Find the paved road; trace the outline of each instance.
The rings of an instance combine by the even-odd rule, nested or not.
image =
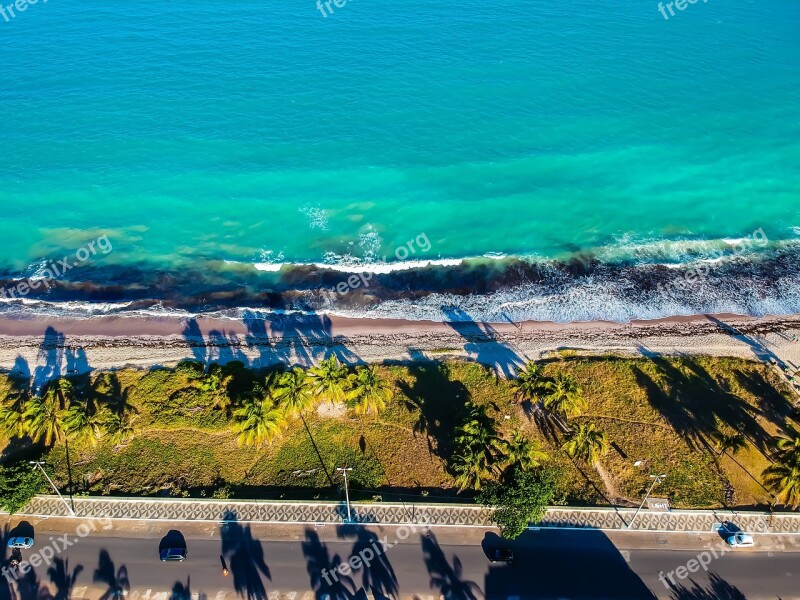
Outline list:
[[[259,541],[248,526],[233,524],[204,533],[188,532],[184,538],[190,555],[186,563],[161,563],[158,559],[159,545],[181,537],[179,533],[144,531],[136,533],[115,527],[106,532],[100,523],[82,539],[75,532],[74,521],[70,529],[56,528],[46,522],[35,525],[36,546],[22,555],[37,566],[11,586],[0,586],[0,600],[47,600],[46,587],[59,598],[101,599],[109,590],[128,588],[127,600],[234,600],[239,596],[256,600],[310,600],[327,594],[343,598],[364,597],[346,593],[350,590],[383,591],[384,597],[438,599],[441,594],[454,599],[605,599],[614,600],[668,598],[678,600],[800,599],[800,555],[795,538],[782,549],[771,544],[771,551],[729,552],[715,559],[711,549],[701,560],[708,560],[708,574],[703,569],[680,580],[678,567],[693,566],[707,543],[719,556],[718,537],[697,538],[695,549],[616,547],[603,532],[531,531],[515,547],[514,565],[490,565],[483,550],[499,542],[494,534],[463,536],[463,546],[451,530],[428,536],[421,532],[397,531],[376,534],[366,529],[307,528],[298,532],[304,539],[288,541]],[[355,555],[368,558],[383,546],[384,552],[350,575],[324,576],[322,572]],[[71,546],[51,559],[50,571],[32,555],[46,556],[54,541],[61,548],[66,530]],[[231,575],[223,577],[220,556],[224,555]],[[25,524],[5,535],[24,532]],[[405,542],[391,545],[408,532]],[[676,583],[668,590],[669,577]]]

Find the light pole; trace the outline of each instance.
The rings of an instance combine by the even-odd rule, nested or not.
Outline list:
[[[644,499],[631,520],[631,522],[627,525],[627,529],[631,529],[634,522],[640,511],[646,502],[655,485],[660,483],[666,476],[666,474],[659,475],[650,475],[650,477],[653,481],[646,493]]]
[[[43,463],[39,461],[29,461],[30,464],[38,466],[38,467],[44,475],[51,486],[55,491],[61,500],[67,508],[71,516],[76,516],[74,511],[67,502],[60,492],[55,484],[43,468]]]
[[[347,472],[353,468],[341,467],[336,469],[338,471],[343,473],[344,478],[346,498],[347,512],[347,522],[350,523],[352,522],[351,510],[347,478]]]

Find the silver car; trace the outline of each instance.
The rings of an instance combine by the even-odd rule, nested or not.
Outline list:
[[[739,532],[735,534],[728,537],[726,541],[732,548],[746,548],[755,546],[753,537],[751,535]]]

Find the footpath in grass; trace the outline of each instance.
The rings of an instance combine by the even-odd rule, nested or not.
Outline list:
[[[5,459],[44,455],[60,486],[72,485],[77,494],[233,498],[333,498],[341,492],[336,466],[351,466],[350,480],[354,498],[393,501],[469,500],[475,491],[460,492],[452,466],[456,432],[471,406],[482,407],[502,437],[509,440],[516,431],[546,452],[543,462],[560,465],[562,491],[569,503],[636,505],[651,482],[649,474],[667,474],[653,494],[668,497],[675,507],[763,506],[770,502],[770,493],[761,486],[761,472],[771,464],[769,442],[797,418],[790,391],[767,365],[733,358],[626,358],[607,356],[557,358],[542,363],[545,378],[568,374],[581,389],[587,403],[581,414],[568,419],[571,430],[590,423],[605,433],[610,447],[595,465],[568,456],[562,448],[566,433],[536,411],[536,402],[517,402],[511,383],[482,365],[461,361],[424,362],[377,367],[377,373],[390,384],[391,395],[381,413],[360,415],[339,403],[319,401],[309,410],[288,417],[287,425],[269,443],[256,447],[238,445],[228,398],[255,393],[265,381],[269,373],[240,368],[222,384],[210,384],[200,365],[182,365],[175,369],[124,370],[73,379],[75,397],[90,404],[104,399],[125,405],[133,416],[133,434],[122,439],[75,437],[66,443],[62,439],[45,448],[24,438],[5,439]],[[0,375],[0,395],[9,409],[24,391],[21,383]],[[720,454],[715,439],[742,435],[742,448]]]

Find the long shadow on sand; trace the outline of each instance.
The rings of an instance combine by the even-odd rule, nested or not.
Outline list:
[[[459,334],[466,342],[464,348],[476,362],[491,366],[497,374],[501,374],[505,377],[513,377],[519,368],[524,365],[525,360],[516,353],[507,342],[503,341],[494,328],[489,323],[479,323],[472,320],[466,312],[455,306],[444,305],[440,308],[446,319],[446,324]]]
[[[341,336],[333,336],[331,319],[325,315],[290,315],[262,314],[255,311],[246,311],[242,320],[248,332],[243,336],[238,333],[218,329],[209,331],[205,336],[196,318],[188,320],[182,334],[192,352],[194,360],[201,362],[207,367],[214,362],[223,365],[233,361],[239,361],[252,368],[267,368],[278,364],[309,367],[330,356],[336,356],[343,364],[354,365],[362,362],[356,354],[347,348],[345,339]],[[245,349],[257,355],[250,359]]]

